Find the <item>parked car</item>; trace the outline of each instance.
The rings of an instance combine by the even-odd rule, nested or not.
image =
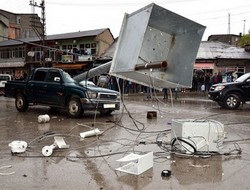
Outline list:
[[[0,94],[3,94],[4,93],[4,89],[5,85],[7,82],[7,81],[11,80],[11,75],[7,74],[0,74]]]
[[[86,80],[82,80],[84,81],[79,82],[80,85],[87,86],[97,87],[94,82]]]
[[[250,101],[250,73],[246,73],[237,79],[233,82],[227,83],[223,83],[212,85],[209,91],[208,97],[212,100],[217,102],[222,108],[231,109],[238,109],[241,103],[246,103],[244,102]]]
[[[0,88],[4,88],[5,87],[5,83],[10,80],[11,80],[11,75],[7,74],[0,74]]]
[[[120,106],[120,97],[119,92],[94,86],[81,84],[77,82],[67,73],[60,69],[50,68],[36,68],[29,77],[27,81],[8,81],[5,86],[5,97],[15,98],[15,105],[18,111],[23,112],[27,110],[29,106],[34,105],[45,105],[57,109],[57,108],[66,109],[70,117],[76,118],[81,116],[84,110],[94,110],[98,111],[103,114],[109,114],[116,110],[119,110]]]

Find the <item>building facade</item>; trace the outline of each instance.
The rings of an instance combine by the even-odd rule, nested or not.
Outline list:
[[[226,73],[230,72],[243,73],[250,72],[250,52],[247,51],[243,48],[237,47],[224,43],[216,41],[203,41],[200,45],[194,66],[194,69],[199,70],[203,70],[205,73],[208,72],[212,74],[215,73],[219,73],[219,72],[223,75]]]
[[[3,10],[0,9],[0,41],[8,40],[8,38],[13,39],[26,38],[37,37],[40,30],[41,31],[42,29],[42,25],[40,21],[40,19],[37,14],[19,14],[13,13]]]
[[[34,68],[43,66],[50,67],[61,68],[68,71],[73,75],[80,73],[93,67],[93,64],[98,57],[105,52],[114,41],[113,36],[108,28],[103,28],[105,29],[101,29],[86,31],[81,31],[77,32],[53,35],[47,36],[46,43],[43,47],[43,42],[37,37],[33,38],[29,38],[14,40],[8,40],[0,42],[0,73],[6,73],[10,74],[14,77],[20,73],[24,72],[28,74]]]

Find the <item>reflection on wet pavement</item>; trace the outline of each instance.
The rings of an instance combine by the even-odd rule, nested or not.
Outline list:
[[[136,98],[131,100],[126,99],[124,103],[127,109],[122,109],[108,117],[103,116],[94,112],[85,112],[83,117],[78,119],[68,118],[66,112],[50,113],[47,107],[32,107],[25,113],[20,113],[16,111],[12,100],[0,96],[0,150],[0,167],[10,165],[15,174],[8,176],[0,176],[0,180],[3,189],[113,189],[189,189],[247,189],[249,185],[247,178],[250,171],[249,156],[250,123],[249,112],[250,108],[249,104],[238,110],[223,110],[211,101],[196,101],[180,100],[172,103],[169,101],[164,103],[153,100],[147,100]],[[171,138],[170,132],[172,120],[177,118],[198,119],[212,119],[223,123],[225,127],[226,137],[221,153],[236,153],[225,155],[214,155],[207,158],[195,157],[188,157],[171,153],[171,149],[167,144]],[[131,153],[143,154],[150,151],[154,151],[154,167],[137,176],[114,170],[122,165],[117,160]],[[54,143],[54,136],[64,137],[66,144],[70,145],[70,149],[56,149],[50,157],[44,157],[41,151],[44,146]],[[29,145],[25,153],[12,155],[8,144],[16,139],[26,141]],[[105,132],[101,135],[81,139],[79,133],[97,128]],[[50,114],[50,122],[38,124],[37,120],[38,115]],[[147,118],[147,111],[157,111],[157,118]],[[172,171],[172,175],[168,177],[162,177],[161,172],[166,169]],[[240,155],[235,150],[242,150]]]

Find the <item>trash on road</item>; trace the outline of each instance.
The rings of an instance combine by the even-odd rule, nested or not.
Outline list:
[[[202,151],[211,152],[217,152],[222,148],[223,142],[225,138],[224,125],[218,121],[205,119],[173,119],[172,121],[171,136],[172,136],[171,145],[187,153],[192,154],[196,152]]]
[[[161,173],[162,178],[163,177],[167,177],[171,176],[171,172],[172,174],[171,170],[163,170]]]
[[[55,139],[53,140],[55,140],[53,144],[49,146],[44,146],[42,149],[42,154],[45,156],[51,156],[53,152],[54,149],[57,148],[61,149],[68,148],[69,148],[69,145],[66,144],[63,137],[59,137],[57,136],[53,138]]]
[[[27,146],[27,142],[23,141],[15,140],[17,141],[12,141],[9,145],[10,148],[11,146],[11,152],[14,153],[22,153],[26,151]]]
[[[50,116],[46,114],[44,115],[39,115],[38,118],[38,123],[46,123],[50,121]]]
[[[147,114],[147,119],[150,119],[157,118],[157,112],[155,111],[148,111]]]
[[[94,128],[96,129],[92,130],[80,133],[81,138],[89,137],[92,136],[96,136],[97,134],[97,136],[102,134],[103,132],[104,131],[100,131],[98,128]]]
[[[128,164],[124,165],[123,166],[116,169],[118,171],[119,171],[136,175],[138,175],[153,167],[153,152],[149,152],[149,153],[142,155],[140,155],[132,153],[116,161],[123,162],[129,162]]]

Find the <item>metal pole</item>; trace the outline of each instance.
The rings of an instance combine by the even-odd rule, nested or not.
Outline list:
[[[112,61],[111,61],[109,62],[108,62],[97,67],[90,69],[90,70],[83,73],[74,77],[75,80],[79,82],[83,80],[87,80],[96,76],[98,76],[102,74],[108,74],[111,66]]]
[[[40,34],[39,32],[40,37],[42,41],[41,53],[42,51],[43,53],[41,61],[42,66],[45,66],[45,62],[46,48],[44,48],[46,44],[46,29],[45,24],[46,26],[45,19],[46,21],[45,16],[45,0],[41,0],[43,1],[38,6],[37,3],[33,1],[35,0],[31,0],[29,5],[33,6],[34,7],[32,8],[37,7],[41,8],[41,16],[42,26],[42,30]]]
[[[243,20],[243,35],[245,35],[245,24],[246,20]]]

